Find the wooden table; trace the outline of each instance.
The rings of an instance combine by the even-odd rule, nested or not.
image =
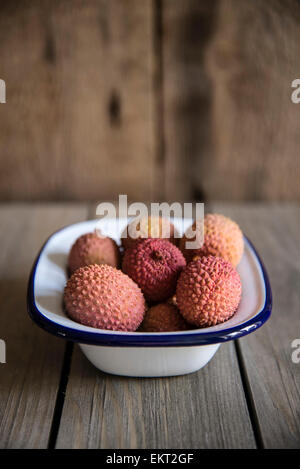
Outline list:
[[[25,205],[5,204],[0,207],[1,230],[0,235],[0,339],[5,340],[7,349],[7,364],[0,364],[0,447],[7,448],[254,448],[291,448],[300,447],[300,364],[292,361],[292,341],[300,337],[300,254],[299,250],[300,230],[300,205],[232,204],[211,204],[208,209],[221,212],[234,218],[254,243],[261,255],[269,272],[274,298],[273,314],[269,322],[255,333],[234,342],[223,344],[211,362],[202,370],[187,376],[157,379],[134,379],[110,376],[96,370],[81,353],[77,345],[69,344],[44,332],[31,322],[26,312],[26,291],[29,272],[35,256],[46,237],[58,227],[95,216],[92,204],[43,204]]]

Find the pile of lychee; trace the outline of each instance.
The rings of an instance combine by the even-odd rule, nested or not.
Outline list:
[[[131,224],[127,225],[120,249],[114,240],[97,232],[84,234],[77,239],[70,251],[68,259],[68,270],[70,275],[64,291],[64,303],[66,311],[70,318],[84,325],[96,328],[118,331],[157,332],[181,331],[212,326],[226,321],[234,315],[240,302],[242,289],[240,277],[236,268],[242,256],[244,247],[242,232],[236,223],[223,215],[215,214],[207,214],[204,218],[204,242],[200,248],[187,249],[187,241],[192,241],[188,232],[179,240],[176,236],[176,230],[169,220],[159,217],[149,217],[139,221],[139,238],[131,237]],[[198,229],[196,222],[191,228]]]

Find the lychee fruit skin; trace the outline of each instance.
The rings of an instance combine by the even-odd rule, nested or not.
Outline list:
[[[142,293],[139,287],[126,275],[121,271],[107,265],[99,265],[95,264],[77,269],[69,279],[64,291],[64,302],[67,313],[73,320],[87,326],[102,329],[118,331],[136,331],[140,325],[144,317],[145,309],[145,301]]]
[[[145,296],[146,300],[153,302],[160,302],[166,300],[174,294],[178,277],[180,273],[186,264],[185,258],[179,249],[174,245],[168,241],[163,239],[149,239],[141,240],[130,248],[126,250],[123,258],[122,269],[128,275],[139,285]]]
[[[228,262],[221,258],[210,256],[204,256],[196,260],[190,262],[181,274],[178,280],[176,292],[176,300],[180,311],[186,321],[199,327],[207,327],[216,325],[229,319],[235,313],[240,301],[242,289],[240,277],[236,269]]]
[[[95,233],[87,233],[78,238],[73,245],[69,253],[68,262],[69,273],[72,274],[77,268],[93,264],[107,264],[113,267],[118,267],[120,262],[120,255],[118,247],[115,241],[108,237],[102,237]]]
[[[229,218],[219,214],[207,214],[204,218],[204,242],[202,247],[198,249],[186,249],[185,245],[186,241],[193,241],[185,236],[180,240],[180,247],[188,263],[196,256],[205,256],[212,255],[217,257],[221,257],[230,262],[235,268],[240,261],[243,254],[244,246],[243,236],[242,232],[237,224]],[[196,222],[193,223],[193,230],[195,227]]]
[[[125,249],[127,249],[135,244],[137,240],[151,238],[161,239],[165,239],[171,242],[176,245],[178,240],[175,236],[176,230],[173,224],[168,219],[161,217],[150,216],[148,217],[144,217],[140,219],[138,225],[136,220],[134,220],[127,225],[121,236],[122,240],[122,244]],[[131,227],[137,226],[139,230],[140,234],[139,238],[134,238],[130,237],[129,228]]]
[[[156,305],[151,307],[150,307],[146,313],[143,321],[140,327],[139,332],[163,332],[182,331],[187,330],[192,328],[189,326],[180,313],[177,307],[169,303],[160,303]]]

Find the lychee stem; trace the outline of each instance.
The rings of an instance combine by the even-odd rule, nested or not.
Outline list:
[[[154,251],[153,252],[153,259],[156,260],[162,260],[163,258],[163,257],[160,251],[156,250]]]

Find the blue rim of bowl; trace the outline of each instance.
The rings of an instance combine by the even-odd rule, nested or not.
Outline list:
[[[139,332],[125,333],[95,329],[95,331],[86,331],[74,329],[57,323],[47,318],[36,306],[35,299],[34,287],[36,271],[42,252],[52,237],[71,226],[69,225],[56,231],[46,240],[38,254],[31,271],[28,284],[27,297],[27,309],[30,317],[36,324],[46,331],[58,337],[71,341],[86,344],[104,346],[129,347],[180,347],[206,345],[225,342],[239,338],[248,334],[254,331],[260,327],[269,319],[272,308],[272,294],[269,279],[264,264],[250,240],[245,235],[244,238],[254,253],[261,269],[265,287],[265,303],[262,309],[252,318],[231,328],[225,328],[210,332],[204,332],[200,328],[198,334],[196,329],[189,333],[172,332],[166,333],[143,333]]]

